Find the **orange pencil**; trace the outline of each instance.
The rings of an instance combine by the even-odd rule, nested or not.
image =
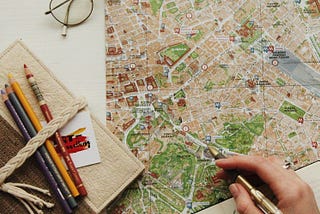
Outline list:
[[[68,187],[72,195],[75,197],[79,195],[79,192],[76,187],[61,160],[54,147],[50,141],[46,139],[45,145],[51,157]],[[42,126],[28,101],[25,96],[18,82],[13,78],[12,74],[8,74],[9,82],[12,88],[16,94],[25,110],[36,130],[39,131],[42,129]]]
[[[83,184],[80,176],[65,145],[59,131],[58,131],[54,134],[56,142],[61,152],[63,158],[67,166],[79,192],[83,196],[87,195],[87,192]],[[34,77],[30,70],[28,69],[27,65],[24,65],[25,74],[28,81],[37,99],[40,106],[40,108],[47,122],[50,122],[53,118],[48,106],[45,101]]]

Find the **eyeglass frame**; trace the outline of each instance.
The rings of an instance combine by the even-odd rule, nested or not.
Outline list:
[[[79,25],[86,21],[92,14],[94,8],[94,4],[93,0],[89,0],[91,4],[90,12],[89,13],[84,19],[77,23],[73,24],[69,24],[68,21],[70,10],[71,5],[74,0],[66,0],[60,3],[54,7],[52,9],[52,2],[55,0],[50,0],[49,6],[49,10],[45,12],[45,15],[51,14],[53,18],[64,26],[64,29],[62,35],[65,36],[66,36],[66,29],[67,27],[71,27]],[[66,20],[67,18],[67,21],[62,21],[57,18],[52,11],[53,11],[58,8],[67,3],[70,2],[67,9],[65,17]]]

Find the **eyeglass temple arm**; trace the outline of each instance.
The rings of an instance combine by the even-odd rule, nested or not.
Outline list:
[[[64,36],[68,35],[67,34],[68,22],[69,18],[69,14],[71,5],[73,2],[73,0],[71,0],[70,4],[68,6],[67,11],[65,17],[65,19],[64,22],[67,23],[63,25],[62,31],[61,35]]]
[[[51,13],[52,13],[52,11],[58,8],[68,2],[72,0],[67,0],[59,4],[53,8],[48,11],[45,12],[45,15],[47,15]]]

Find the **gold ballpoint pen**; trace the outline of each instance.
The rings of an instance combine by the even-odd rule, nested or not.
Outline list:
[[[241,184],[248,192],[252,198],[256,205],[258,207],[266,214],[282,214],[282,213],[273,202],[268,199],[264,194],[255,188],[249,183],[247,179],[246,179],[235,170],[229,170],[226,172],[230,172],[234,177],[234,181],[237,183]],[[211,153],[215,159],[219,159],[226,158],[226,156],[220,152],[214,147],[212,146],[208,146],[208,148]]]

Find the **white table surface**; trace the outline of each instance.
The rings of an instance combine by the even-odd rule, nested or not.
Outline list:
[[[79,26],[68,29],[68,34],[65,38],[60,35],[61,31],[61,25],[54,20],[50,15],[44,15],[44,12],[48,10],[49,0],[30,0],[26,1],[20,0],[2,0],[0,4],[0,48],[1,52],[18,39],[21,39],[29,48],[70,90],[75,96],[85,96],[89,104],[89,108],[94,115],[99,118],[101,122],[105,124],[105,49],[104,26],[104,0],[96,0],[94,3],[94,10],[92,16],[84,23]]]

